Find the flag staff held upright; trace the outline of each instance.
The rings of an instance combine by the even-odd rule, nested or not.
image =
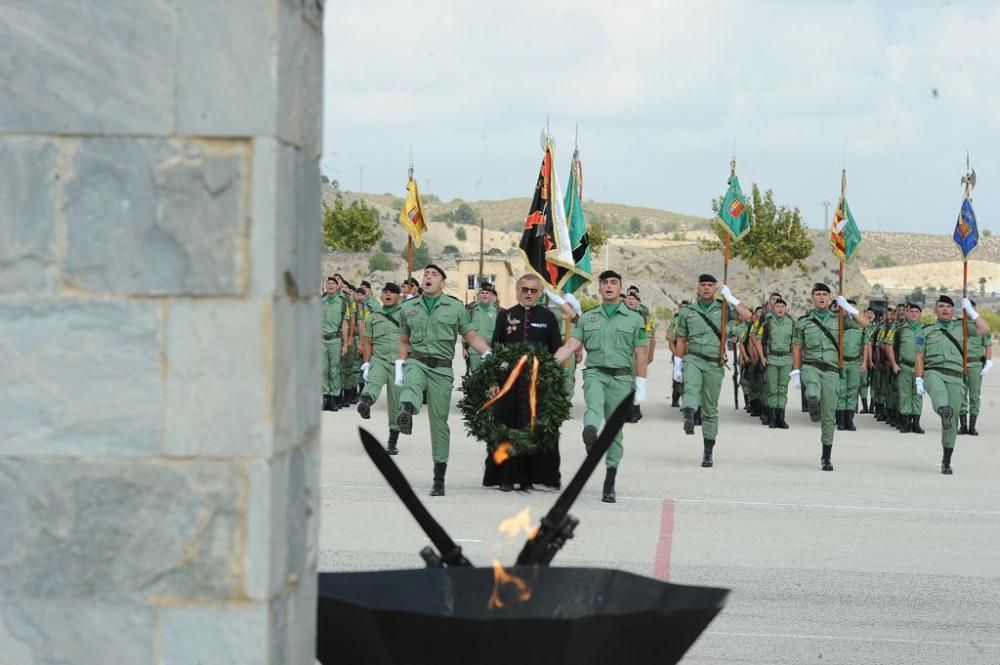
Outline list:
[[[412,278],[413,268],[413,240],[412,235],[408,234],[407,247],[407,261],[408,279]],[[414,170],[413,166],[412,145],[410,147],[410,157],[408,171],[408,182],[413,180],[413,174]]]
[[[843,370],[844,364],[843,350],[844,342],[844,321],[845,313],[843,308],[838,308],[838,357],[839,367]],[[839,286],[838,295],[843,295],[844,287],[845,255],[839,255]],[[846,198],[846,167],[842,171],[841,194],[841,202],[839,208],[843,209]],[[837,220],[833,221],[836,225]]]
[[[422,235],[426,230],[426,222],[424,218],[417,185],[414,179],[414,169],[411,145],[410,160],[408,170],[407,194],[399,218],[400,223],[407,232],[408,236],[407,249],[407,264],[408,276],[412,278],[413,266],[413,253],[414,247],[419,247]]]
[[[728,304],[724,301],[722,306],[720,328],[721,332],[720,339],[720,361],[725,365],[727,357],[727,352],[725,347],[727,338],[727,316]],[[728,284],[728,265],[730,257],[730,250],[731,236],[729,232],[724,233],[724,248],[723,281],[724,286]],[[736,176],[736,165],[735,156],[734,154],[730,164],[731,168],[730,179]]]
[[[974,248],[978,241],[978,229],[971,206],[971,194],[976,182],[975,172],[971,169],[968,151],[966,172],[962,179],[964,190],[964,199],[955,234],[962,237],[956,238],[963,252],[963,299],[968,298],[968,253]],[[963,306],[962,311],[962,323],[963,343],[962,347],[963,363],[963,375],[968,381],[968,314]],[[971,226],[966,219],[966,208],[968,208]],[[972,235],[972,242],[967,244],[967,238]],[[965,231],[966,228],[970,228],[971,232]]]

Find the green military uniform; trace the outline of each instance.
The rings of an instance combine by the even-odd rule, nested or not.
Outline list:
[[[345,296],[348,300],[347,307],[351,333],[347,351],[341,356],[341,371],[343,378],[343,386],[346,392],[350,392],[357,387],[358,379],[356,369],[359,356],[357,350],[358,335],[359,307],[357,302],[349,296]]]
[[[887,361],[887,357],[884,348],[887,337],[894,337],[893,324],[887,320],[883,320],[873,337],[873,355],[877,355],[879,359],[876,386],[876,399],[878,407],[876,419],[880,421],[886,421],[888,417],[889,401],[893,373]]]
[[[906,322],[897,329],[894,344],[894,351],[897,363],[900,367],[900,373],[896,376],[897,384],[897,401],[900,413],[903,419],[901,431],[913,431],[914,421],[918,421],[922,411],[922,396],[916,392],[915,382],[916,339],[924,325],[921,321],[911,322]]]
[[[978,434],[975,426],[980,410],[982,382],[983,378],[981,374],[986,358],[986,348],[992,346],[992,333],[987,333],[983,335],[971,334],[968,339],[967,356],[968,377],[964,392],[960,414],[960,418],[965,431],[960,430],[960,433]],[[970,418],[968,425],[965,421],[966,417]]]
[[[786,314],[780,317],[772,314],[765,320],[764,325],[758,329],[757,335],[761,342],[767,360],[766,375],[766,407],[772,410],[771,420],[774,427],[785,428],[784,413],[787,402],[787,390],[789,379],[789,373],[792,367],[791,348],[795,323],[791,316]]]
[[[687,347],[683,369],[683,393],[682,402],[685,415],[685,433],[693,434],[688,424],[697,409],[701,409],[703,439],[714,444],[718,431],[718,403],[725,369],[720,361],[720,345],[722,305],[720,301],[713,300],[706,303],[700,300],[685,307],[678,315],[677,339],[686,339]]]
[[[898,390],[899,377],[895,374],[891,367],[886,367],[886,399],[887,409],[889,413],[889,423],[894,426],[898,426],[899,402],[899,388]],[[883,342],[884,346],[891,346],[895,352],[898,337],[901,325],[898,320],[887,329],[883,338]]]
[[[853,423],[853,417],[857,407],[858,392],[861,379],[861,365],[863,361],[863,351],[865,330],[856,325],[849,328],[845,325],[843,340],[843,366],[840,373],[840,397],[838,401],[839,421],[842,429],[852,431],[856,429]],[[845,323],[850,317],[845,315]]]
[[[681,305],[676,313],[671,318],[666,329],[665,334],[667,341],[676,340],[677,332],[677,323],[683,310],[688,305]],[[680,400],[683,388],[682,382],[672,380],[671,406],[676,407],[680,406]],[[672,353],[671,360],[673,365],[674,357]]]
[[[874,372],[874,368],[869,364],[868,368],[860,373],[858,396],[862,401],[863,408],[861,413],[869,413],[869,397],[874,395],[872,388],[872,379]],[[874,349],[872,346],[872,338],[877,324],[873,322],[864,329],[863,333],[862,342],[864,347],[868,347],[870,362],[874,364]]]
[[[565,364],[564,389],[567,396],[572,401],[575,390],[576,353],[570,355]],[[554,315],[558,323],[561,338],[566,339],[568,334],[571,334],[573,324],[567,321],[564,313],[560,305],[549,302],[547,307]]]
[[[793,336],[793,345],[801,347],[802,361],[800,369],[800,378],[805,390],[810,409],[810,418],[821,421],[821,442],[824,447],[824,454],[829,455],[828,446],[832,447],[836,425],[836,412],[840,397],[839,353],[837,343],[839,331],[839,317],[828,310],[813,309],[797,321]],[[860,328],[853,318],[844,317],[844,332]],[[818,413],[814,405],[818,403]],[[823,459],[829,462],[829,456]]]
[[[424,295],[405,301],[400,308],[400,334],[409,336],[409,353],[404,366],[404,380],[400,397],[401,407],[405,404],[411,405],[413,414],[418,413],[426,390],[433,459],[435,463],[446,463],[449,457],[450,435],[448,416],[454,379],[452,367],[456,338],[474,330],[468,314],[461,302],[453,297],[443,294],[433,299]]]
[[[765,375],[759,359],[757,359],[749,366],[748,395],[751,406],[751,416],[760,416],[767,396]],[[745,345],[749,349],[752,345],[752,340],[762,334],[765,315],[749,324],[746,332]]]
[[[322,333],[324,345],[322,382],[323,394],[331,396],[335,398],[339,397],[343,389],[343,376],[341,368],[341,357],[342,345],[344,341],[342,337],[344,319],[350,316],[347,301],[341,292],[335,294],[326,294],[322,297],[323,317]]]
[[[586,350],[586,364],[582,374],[586,409],[583,426],[598,429],[603,421],[608,418],[633,389],[635,366],[635,349],[648,345],[641,315],[622,304],[607,305],[602,304],[584,313],[573,326],[572,337],[580,341]],[[623,456],[623,432],[619,430],[606,455],[605,462],[607,469],[617,469]]]
[[[744,350],[740,355],[740,370],[739,385],[744,397],[744,408],[747,412],[751,412],[751,406],[750,387],[752,382],[753,368],[747,348],[747,343],[750,333],[752,322],[740,322],[735,328],[736,344],[743,344]]]
[[[484,304],[477,302],[467,309],[473,327],[477,334],[488,343],[492,344],[498,309],[493,303]],[[472,348],[468,348],[469,369],[474,372],[482,363],[481,355]]]
[[[401,387],[394,385],[394,362],[398,355],[400,331],[399,312],[401,305],[397,304],[391,308],[383,307],[378,308],[367,317],[363,337],[371,341],[371,353],[369,359],[369,372],[363,395],[368,397],[371,403],[376,402],[383,386],[387,386],[388,415],[390,432],[398,431],[397,418],[398,420]]]
[[[950,466],[950,450],[954,448],[957,434],[957,420],[954,416],[960,412],[964,389],[962,343],[962,320],[943,321],[938,320],[925,326],[916,336],[915,344],[917,353],[923,355],[923,380],[926,392],[929,396],[934,410],[942,419],[942,445],[945,450],[945,462]],[[972,321],[968,321],[969,338],[978,334]]]

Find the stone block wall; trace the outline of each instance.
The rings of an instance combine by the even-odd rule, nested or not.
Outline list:
[[[57,0],[0,2],[0,420],[0,662],[13,665],[62,662],[176,665],[313,663],[319,480],[319,355],[321,252],[319,159],[322,115],[322,0]]]

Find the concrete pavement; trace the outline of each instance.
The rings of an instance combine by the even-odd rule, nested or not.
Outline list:
[[[559,554],[555,564],[610,567],[678,582],[732,587],[729,604],[685,658],[684,663],[945,663],[1000,664],[1000,372],[986,378],[979,437],[960,436],[953,460],[955,476],[940,475],[940,424],[925,397],[924,435],[901,434],[866,415],[855,416],[859,432],[837,432],[833,453],[834,473],[820,472],[819,427],[798,410],[798,394],[791,395],[787,431],[767,429],[733,406],[731,384],[724,383],[720,430],[713,469],[700,468],[701,436],[684,436],[679,409],[669,408],[669,363],[663,355],[650,368],[649,398],[640,424],[625,426],[625,455],[617,478],[618,504],[600,503],[602,472],[600,466],[572,511],[581,521],[576,535]],[[362,424],[384,441],[387,430],[384,395],[365,422],[352,410],[323,414],[323,487],[320,544],[320,569],[352,570],[422,566],[417,553],[428,541],[362,451],[355,428]],[[525,538],[510,539],[496,529],[501,520],[530,505],[535,523],[558,495],[555,491],[501,493],[481,486],[484,445],[465,436],[458,411],[453,409],[451,458],[445,498],[428,498],[432,468],[426,415],[416,417],[413,436],[400,438],[399,465],[433,513],[476,565],[489,565],[493,558],[510,565]],[[564,484],[582,461],[582,398],[579,379],[572,420],[565,424],[562,447]]]

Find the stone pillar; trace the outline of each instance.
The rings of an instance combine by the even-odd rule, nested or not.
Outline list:
[[[322,109],[322,0],[16,0],[0,3],[0,427],[0,661],[6,665],[44,663],[193,665],[314,663],[319,459],[319,304],[321,252],[319,159]]]

